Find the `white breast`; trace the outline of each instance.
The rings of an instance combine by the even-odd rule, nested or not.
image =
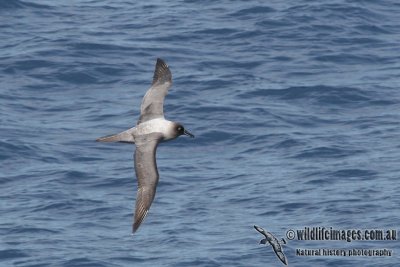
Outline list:
[[[173,122],[166,120],[162,118],[159,118],[148,121],[147,121],[136,126],[136,132],[135,134],[139,135],[150,134],[148,133],[158,132],[162,133],[164,137],[164,141],[166,141],[170,139],[176,138],[174,129],[175,125]]]

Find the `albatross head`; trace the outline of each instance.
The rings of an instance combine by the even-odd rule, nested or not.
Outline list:
[[[192,134],[184,128],[182,124],[176,123],[175,127],[176,135],[178,136],[182,135],[186,135],[192,138],[194,138],[194,135]]]

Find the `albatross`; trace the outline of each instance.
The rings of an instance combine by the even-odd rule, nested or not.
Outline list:
[[[135,144],[134,163],[138,185],[135,209],[132,229],[132,233],[136,232],[146,216],[154,199],[159,178],[156,162],[156,150],[159,143],[172,140],[182,135],[185,135],[193,138],[194,135],[187,131],[181,123],[165,120],[163,108],[165,96],[172,84],[172,77],[171,72],[167,64],[162,59],[158,58],[156,64],[152,83],[144,97],[141,104],[141,113],[136,126],[120,133],[99,138],[95,141],[102,142],[117,142]]]

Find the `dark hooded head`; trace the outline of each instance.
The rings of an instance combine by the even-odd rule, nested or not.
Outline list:
[[[194,135],[192,134],[184,128],[182,124],[176,123],[175,128],[175,129],[177,136],[184,135],[186,135],[192,138],[194,138]]]

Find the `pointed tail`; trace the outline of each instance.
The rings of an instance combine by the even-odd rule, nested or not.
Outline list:
[[[134,140],[133,131],[134,127],[123,132],[113,135],[101,137],[95,140],[98,142],[118,142],[131,143],[135,143]]]

